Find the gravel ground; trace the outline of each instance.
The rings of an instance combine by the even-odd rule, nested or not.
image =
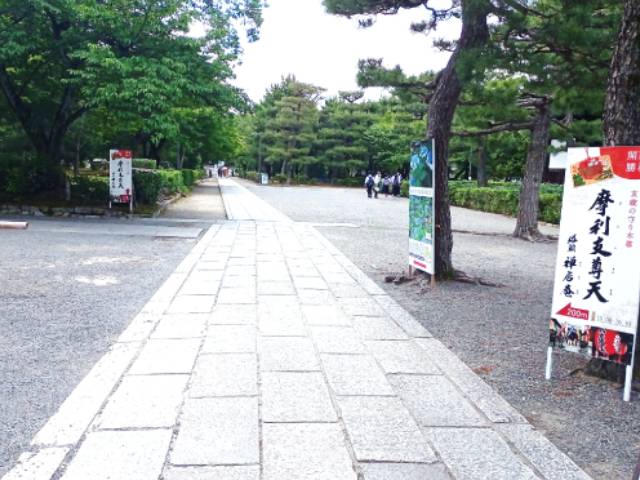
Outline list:
[[[33,228],[23,231],[0,230],[0,249],[2,256],[0,267],[0,388],[0,477],[14,464],[19,453],[27,448],[32,437],[54,412],[94,364],[106,351],[133,317],[138,312],[194,245],[197,239],[170,237],[165,227],[162,236],[157,236],[157,225],[172,226],[169,222],[146,221],[124,222],[131,227],[132,235],[120,236],[111,234],[104,226],[110,226],[114,231],[123,223],[103,221],[36,220],[29,218]],[[172,225],[177,232],[186,230]]]
[[[503,287],[485,287],[453,282],[441,283],[433,290],[422,288],[418,281],[396,286],[384,283],[384,275],[405,270],[408,221],[408,201],[392,197],[369,200],[361,190],[317,187],[262,187],[244,182],[245,186],[296,221],[354,224],[351,226],[319,226],[320,230],[339,248],[504,397],[595,479],[630,479],[640,447],[640,401],[637,397],[629,404],[622,402],[620,386],[583,376],[580,369],[585,363],[582,358],[567,353],[555,355],[554,381],[543,380],[556,243],[529,243],[508,236],[516,222],[508,217],[455,208],[452,213],[454,230],[478,232],[482,234],[454,233],[454,265],[470,274],[503,284]],[[547,226],[544,233],[557,234],[556,227]]]

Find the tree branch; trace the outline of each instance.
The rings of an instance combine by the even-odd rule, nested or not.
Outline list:
[[[452,132],[452,136],[463,137],[476,137],[489,135],[502,132],[512,132],[522,130],[531,130],[534,126],[534,122],[525,122],[521,123],[511,122],[506,122],[487,129],[474,131],[464,131]]]

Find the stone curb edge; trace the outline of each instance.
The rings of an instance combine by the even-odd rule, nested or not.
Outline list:
[[[49,480],[62,465],[66,457],[76,446],[110,394],[117,385],[125,371],[143,347],[145,342],[176,294],[189,273],[221,226],[213,224],[141,310],[134,318],[116,341],[91,369],[64,401],[59,408],[32,439],[31,448],[21,454],[15,466],[4,475],[1,480],[14,480],[27,478],[31,480]]]

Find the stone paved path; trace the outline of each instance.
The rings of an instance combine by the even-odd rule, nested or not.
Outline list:
[[[218,180],[215,178],[206,178],[194,186],[192,192],[189,196],[169,205],[161,215],[162,218],[185,219],[206,219],[213,220],[225,218],[225,211],[218,187]]]
[[[128,327],[107,355],[101,359],[33,440],[31,449],[3,479],[107,480],[269,480],[578,479],[589,478],[522,417],[311,226],[292,222],[231,180],[224,180],[220,184],[230,220],[212,227]]]

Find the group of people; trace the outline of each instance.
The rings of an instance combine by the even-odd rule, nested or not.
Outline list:
[[[382,174],[378,171],[375,176],[369,171],[366,177],[364,183],[369,198],[378,198],[378,193],[382,193],[386,196],[390,195],[399,196],[401,191],[402,175],[399,171],[392,175]]]

